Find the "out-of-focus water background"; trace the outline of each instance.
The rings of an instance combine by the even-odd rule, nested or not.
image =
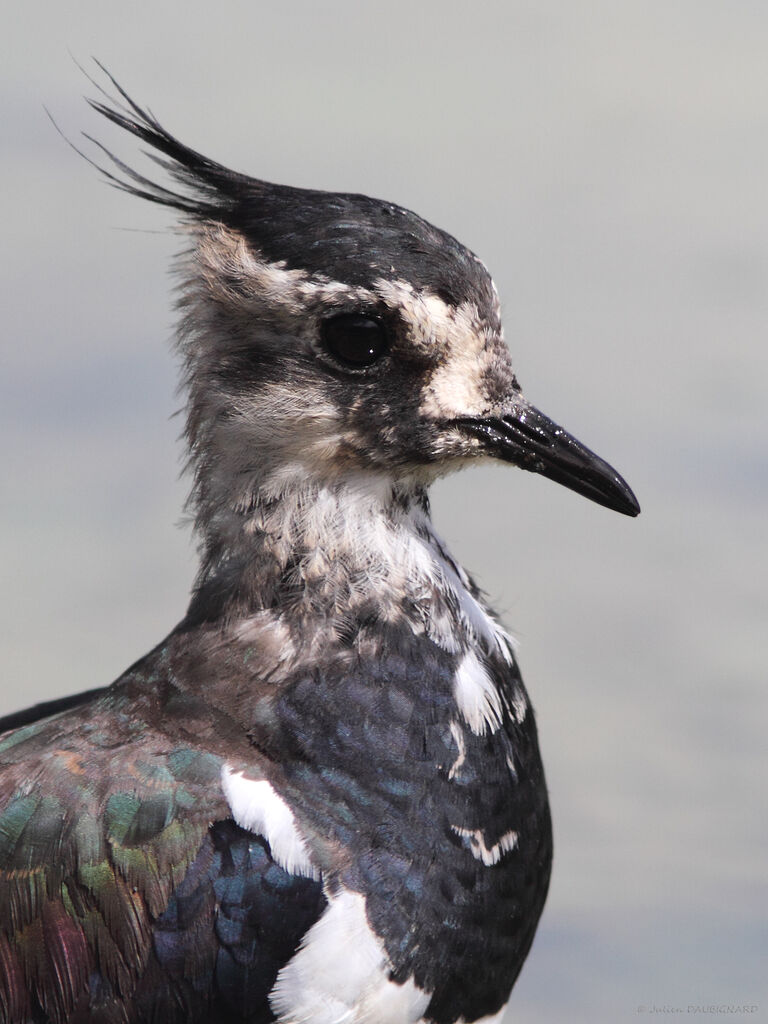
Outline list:
[[[425,2],[163,3],[134,7],[88,2],[7,7],[2,46],[2,335],[0,379],[1,711],[108,682],[167,632],[183,613],[196,558],[188,530],[177,526],[183,501],[173,359],[169,256],[184,243],[167,231],[171,215],[105,187],[54,131],[43,104],[71,138],[84,128],[135,162],[137,147],[88,111],[81,94],[95,94],[68,56],[99,58],[182,139],[222,162],[270,180],[382,196],[414,209],[470,245],[493,271],[504,305],[507,336],[527,397],[625,473],[644,509],[636,522],[617,516],[541,479],[504,467],[478,468],[442,482],[434,492],[435,519],[459,556],[479,579],[520,641],[522,666],[538,715],[555,821],[556,857],[549,903],[507,1017],[519,1024],[593,1024],[728,1011],[729,1018],[768,1019],[766,728],[768,724],[768,399],[768,5],[753,0]]]

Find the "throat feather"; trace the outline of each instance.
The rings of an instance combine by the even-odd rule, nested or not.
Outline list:
[[[329,482],[306,478],[288,487],[267,479],[248,505],[231,513],[231,520],[211,538],[187,622],[242,619],[268,608],[307,628],[322,621],[341,639],[353,636],[362,622],[407,622],[415,634],[424,635],[454,655],[474,645],[509,660],[510,641],[470,589],[468,578],[447,553],[432,524],[425,488],[415,483],[407,485],[377,474],[360,474]]]

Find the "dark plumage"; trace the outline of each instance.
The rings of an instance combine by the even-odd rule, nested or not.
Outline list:
[[[230,171],[181,144],[115,84],[125,105],[92,104],[100,113],[149,144],[178,189],[157,185],[116,159],[106,177],[119,187],[182,213],[194,245],[183,258],[179,346],[188,396],[186,435],[193,478],[191,504],[201,546],[201,566],[188,612],[171,635],[109,687],[19,712],[0,723],[0,1024],[210,1024],[457,1023],[499,1016],[530,947],[548,887],[551,859],[549,811],[534,718],[509,639],[433,529],[426,489],[434,477],[479,456],[495,456],[548,477],[628,515],[640,511],[630,490],[614,470],[524,401],[503,343],[497,297],[485,267],[454,239],[400,207],[367,198],[274,186]]]
[[[477,258],[449,234],[429,224],[419,216],[395,204],[356,194],[334,193],[276,185],[232,171],[181,143],[148,112],[140,107],[111,79],[127,106],[124,111],[94,100],[91,105],[108,119],[141,139],[166,158],[152,157],[182,187],[180,192],[163,187],[137,172],[104,150],[124,177],[105,172],[112,183],[130,193],[171,208],[198,220],[220,222],[243,234],[269,261],[327,276],[350,285],[367,285],[379,275],[397,276],[412,283],[418,290],[430,288],[454,306],[482,293],[490,307],[492,300],[491,280]]]

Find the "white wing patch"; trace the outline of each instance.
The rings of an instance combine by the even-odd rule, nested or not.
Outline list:
[[[382,945],[371,929],[366,916],[364,896],[343,889],[339,894],[329,897],[329,904],[321,917],[307,932],[297,953],[280,971],[270,996],[270,1003],[281,1024],[415,1024],[422,1018],[431,997],[409,980],[401,985],[389,980],[389,962]]]
[[[451,827],[455,834],[469,841],[470,850],[476,859],[481,860],[483,864],[490,867],[498,863],[504,854],[512,850],[517,845],[518,835],[516,831],[511,830],[503,834],[496,843],[489,848],[486,844],[482,829],[471,830],[452,825]]]
[[[318,879],[321,874],[312,862],[304,839],[297,828],[293,813],[267,780],[252,780],[224,765],[221,777],[222,787],[236,823],[243,828],[263,836],[269,844],[274,861],[290,873]]]
[[[502,718],[502,704],[500,692],[479,658],[470,649],[463,657],[456,670],[454,682],[454,694],[459,710],[470,728],[475,735],[484,735],[487,731],[494,732],[499,728]]]

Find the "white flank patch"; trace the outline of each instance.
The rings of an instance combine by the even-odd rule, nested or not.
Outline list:
[[[235,821],[240,827],[264,837],[269,844],[273,860],[289,873],[319,879],[320,873],[311,860],[305,841],[299,833],[293,814],[288,806],[267,780],[252,780],[244,777],[243,772],[234,772],[226,765],[222,768],[221,784]]]
[[[468,651],[462,659],[456,671],[454,685],[454,695],[461,714],[474,734],[483,735],[489,730],[494,733],[499,727],[502,719],[502,705],[499,691],[482,663],[472,651]]]
[[[499,862],[504,854],[514,849],[517,843],[518,835],[516,831],[511,830],[503,834],[498,841],[489,848],[486,844],[482,830],[471,830],[452,825],[451,827],[455,834],[469,840],[470,849],[474,857],[487,866],[492,866]]]
[[[401,985],[389,980],[389,962],[382,945],[371,929],[366,916],[364,896],[344,890],[329,899],[329,906],[304,937],[298,952],[280,972],[270,995],[270,1003],[281,1024],[415,1024],[421,1019],[432,995],[419,989],[411,979]]]

